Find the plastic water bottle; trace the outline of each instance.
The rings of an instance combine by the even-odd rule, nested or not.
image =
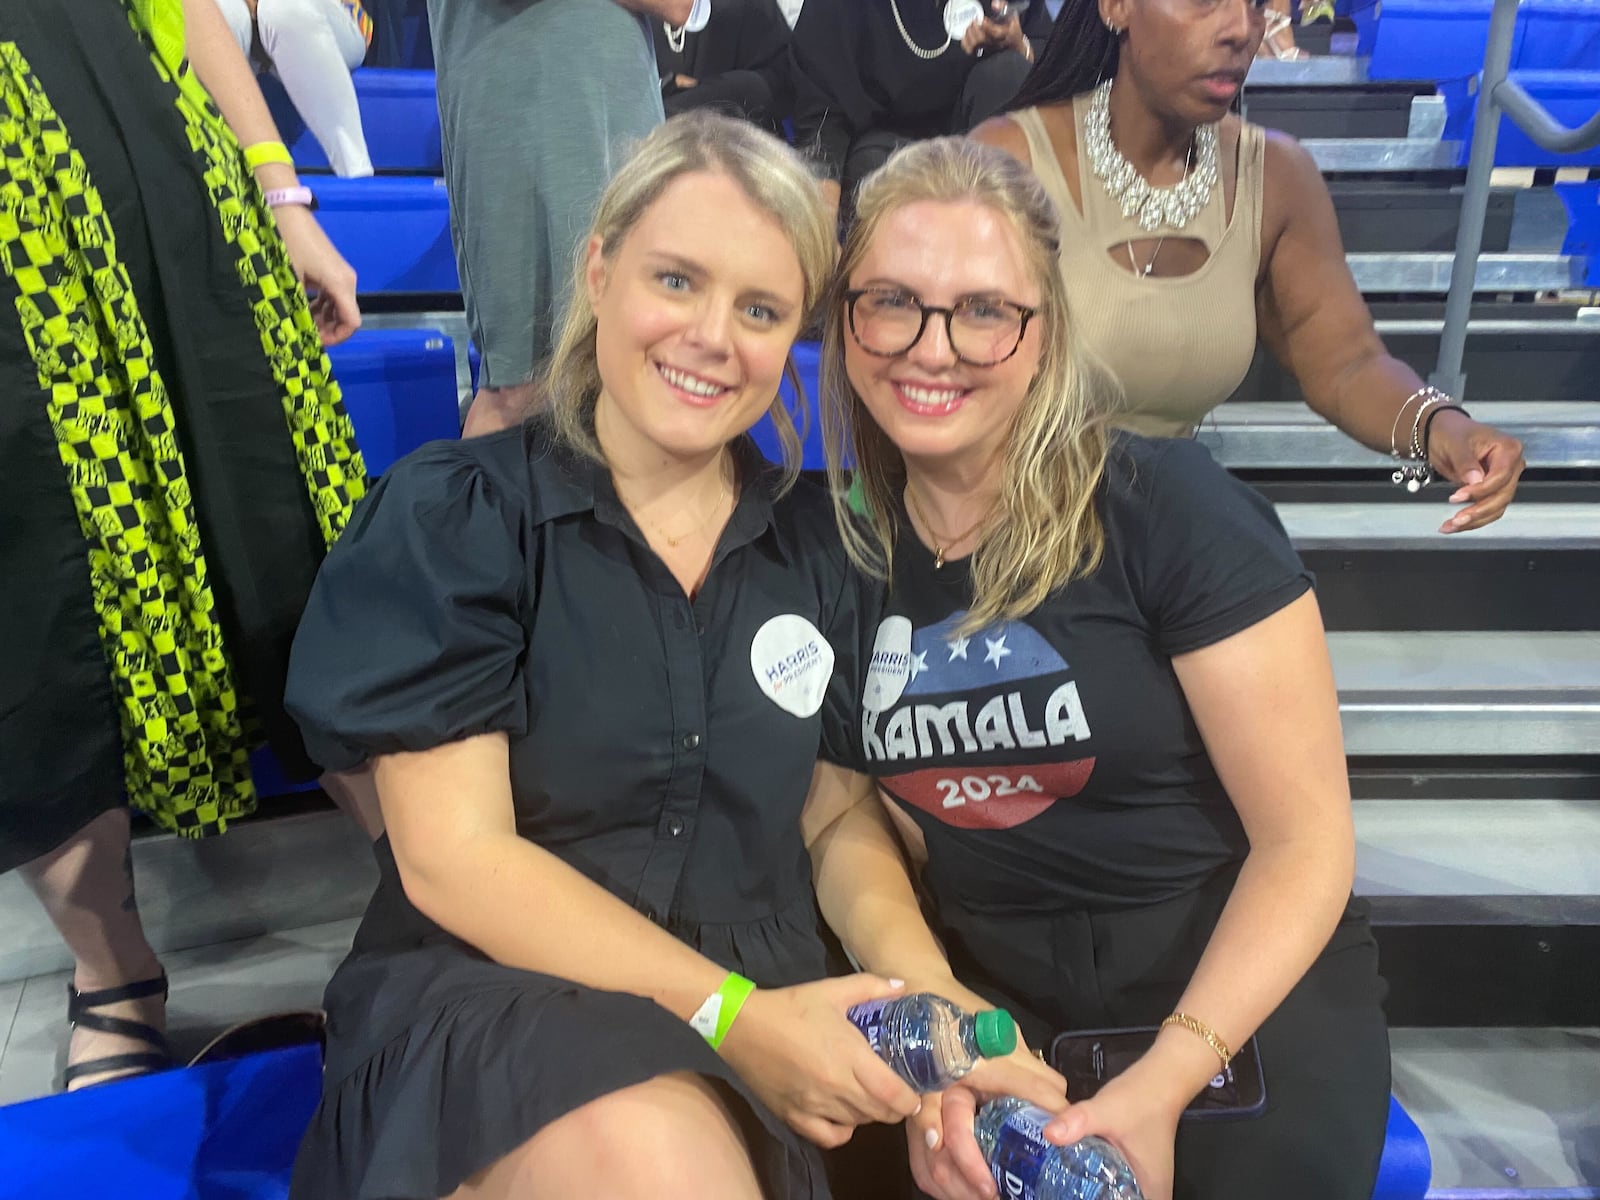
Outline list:
[[[1053,1119],[1050,1113],[1015,1097],[992,1100],[979,1111],[975,1125],[976,1138],[990,1164],[1002,1200],[1144,1200],[1130,1165],[1110,1143],[1093,1136],[1061,1148],[1044,1140],[1043,1129]]]
[[[1017,1030],[1008,1012],[996,1009],[971,1015],[946,999],[927,992],[891,999],[868,1002],[852,1007],[847,1014],[867,1038],[875,1052],[888,1063],[905,1082],[920,1094],[942,1090],[969,1073],[982,1058],[1007,1055],[1017,1047]]]

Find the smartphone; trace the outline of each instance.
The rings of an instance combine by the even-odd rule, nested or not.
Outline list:
[[[1071,1032],[1059,1034],[1051,1044],[1050,1064],[1067,1079],[1069,1100],[1088,1099],[1106,1083],[1142,1056],[1152,1045],[1159,1031],[1158,1027]],[[1266,1091],[1257,1044],[1253,1036],[1187,1106],[1182,1119],[1191,1120],[1247,1119],[1260,1116],[1265,1109]]]

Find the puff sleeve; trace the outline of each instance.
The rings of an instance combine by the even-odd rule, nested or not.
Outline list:
[[[293,644],[285,706],[299,724],[312,759],[328,770],[346,769],[379,754],[422,750],[481,733],[503,731],[515,737],[527,732],[527,705],[522,669],[527,640],[525,613],[532,607],[522,517],[528,505],[512,483],[497,477],[470,442],[441,442],[425,448],[393,467],[361,506],[321,568]]]

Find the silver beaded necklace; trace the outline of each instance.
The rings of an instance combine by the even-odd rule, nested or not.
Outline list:
[[[1126,218],[1137,219],[1142,229],[1152,233],[1164,225],[1180,231],[1204,209],[1219,178],[1217,125],[1202,125],[1196,130],[1191,148],[1192,171],[1186,159],[1185,175],[1178,184],[1162,188],[1152,187],[1117,148],[1110,134],[1109,100],[1113,81],[1107,80],[1095,89],[1084,122],[1085,143],[1093,173]]]
[[[925,60],[931,60],[940,57],[949,49],[953,39],[948,33],[944,43],[936,49],[931,50],[921,46],[912,39],[904,23],[896,0],[890,0],[891,7],[898,30],[907,47],[918,57]]]

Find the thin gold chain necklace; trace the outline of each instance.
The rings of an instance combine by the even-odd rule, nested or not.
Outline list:
[[[945,565],[945,548],[958,546],[990,520],[992,513],[986,513],[976,522],[959,535],[948,539],[941,539],[922,507],[913,488],[908,484],[904,492],[910,501],[912,508],[934,542],[934,566],[937,571]]]
[[[698,523],[690,529],[676,535],[671,534],[655,520],[642,516],[622,497],[624,505],[639,523],[647,526],[664,540],[667,546],[674,549],[687,540],[702,533],[722,509],[730,490],[728,478],[728,465],[725,459],[719,474],[717,490],[713,503]]]

